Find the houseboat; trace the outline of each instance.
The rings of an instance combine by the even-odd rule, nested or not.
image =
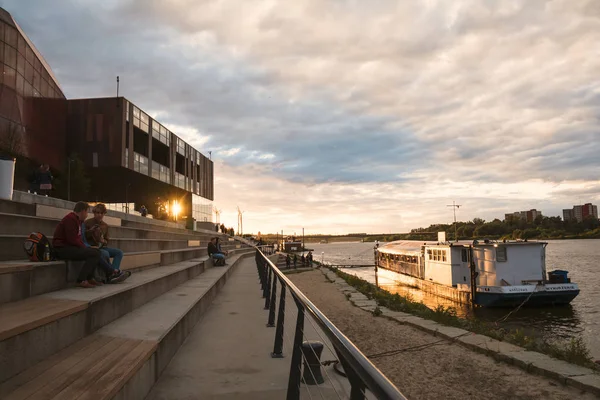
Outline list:
[[[562,305],[570,303],[579,293],[578,285],[570,281],[567,271],[558,270],[547,273],[545,258],[546,242],[536,241],[505,241],[475,240],[471,242],[437,242],[395,241],[375,248],[377,267],[396,272],[397,283],[419,288],[430,293],[459,302],[488,307],[514,307],[522,304],[527,306]]]

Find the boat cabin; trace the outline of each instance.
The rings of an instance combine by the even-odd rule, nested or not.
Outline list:
[[[449,286],[471,285],[471,263],[476,271],[476,283],[477,287],[486,286],[511,286],[531,284],[545,281],[546,272],[545,259],[546,242],[508,242],[482,241],[445,243],[433,242],[400,241],[390,243],[378,249],[378,265],[383,268],[421,279]]]

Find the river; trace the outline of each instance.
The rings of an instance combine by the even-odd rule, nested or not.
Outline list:
[[[548,241],[547,252],[547,270],[560,269],[568,270],[570,279],[579,285],[581,292],[569,306],[541,308],[522,308],[513,314],[501,325],[513,328],[519,328],[548,339],[567,338],[581,336],[590,350],[592,357],[600,360],[600,322],[599,318],[600,306],[600,239],[572,240]],[[506,315],[511,310],[503,309],[481,309],[473,310],[466,306],[425,293],[417,289],[400,286],[394,283],[394,272],[380,270],[379,284],[391,292],[410,296],[417,301],[421,301],[432,309],[439,304],[455,307],[459,315],[466,318],[475,318],[487,321],[496,321]],[[373,251],[373,243],[343,242],[342,243],[320,244],[307,243],[307,247],[314,248],[314,260],[343,265],[370,265],[374,264]],[[346,271],[374,283],[374,268],[353,268]]]

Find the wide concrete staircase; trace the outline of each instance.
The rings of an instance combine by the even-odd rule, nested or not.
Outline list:
[[[121,248],[125,253],[121,269],[133,271],[132,276],[123,283],[87,289],[76,288],[73,281],[77,273],[77,267],[63,261],[36,263],[26,261],[22,245],[25,238],[31,231],[40,231],[51,237],[58,220],[72,207],[71,203],[39,198],[39,204],[33,196],[25,202],[0,200],[0,399],[143,399],[222,286],[240,259],[255,254],[251,247],[223,236],[224,248],[230,251],[226,267],[213,267],[206,253],[207,242],[217,233],[209,231],[193,232],[174,224],[112,212],[108,213],[112,246]]]

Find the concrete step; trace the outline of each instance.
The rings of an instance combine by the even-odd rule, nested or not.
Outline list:
[[[78,268],[69,269],[68,263],[64,261],[42,262],[32,262],[20,259],[15,261],[0,262],[0,304],[24,299],[46,293],[63,289],[73,285]],[[121,269],[135,272],[158,266],[164,266],[196,258],[207,256],[206,249],[194,247],[161,251],[128,252],[124,254]],[[244,246],[227,245],[231,254],[246,250]]]
[[[201,274],[211,263],[207,262],[207,257],[200,258],[152,269],[133,274],[128,280],[120,284],[106,285],[92,289],[68,288],[19,301],[0,305],[0,382],[5,380],[67,346],[84,337],[182,283]]]
[[[13,214],[31,216],[39,216],[60,219],[74,208],[75,203],[49,197],[33,195],[21,192],[14,192],[13,197],[14,201],[0,199],[0,213]],[[174,222],[158,220],[146,218],[131,214],[108,210],[107,216],[114,219],[120,220],[120,225],[132,228],[138,228],[161,232],[178,233],[192,235],[217,235],[223,237],[224,239],[228,237],[212,230],[207,230],[191,231],[186,229],[184,225]]]
[[[41,232],[48,236],[52,235],[60,219],[26,215],[0,213],[0,235],[4,234],[11,235],[21,235],[26,236],[33,232]],[[170,239],[193,240],[199,240],[205,244],[216,234],[201,233],[181,230],[177,232],[169,232],[152,229],[148,226],[135,228],[110,225],[110,236],[115,237],[131,239]]]
[[[34,216],[36,212],[36,208],[34,204],[27,204],[8,200],[0,199],[0,212],[5,213],[15,214],[22,215]]]
[[[30,398],[41,395],[46,399],[67,398],[85,398],[102,400],[115,398],[128,399],[144,399],[153,385],[226,281],[235,265],[240,262],[243,256],[230,257],[230,266],[209,269],[199,276],[179,285],[102,328],[95,333],[74,343],[1,384],[0,389],[0,398],[7,400]]]
[[[208,244],[197,240],[190,241],[186,240],[154,239],[128,239],[115,237],[110,239],[110,246],[120,249],[125,252],[156,251],[179,249],[190,247],[201,247],[205,248]],[[7,261],[23,259],[26,255],[23,249],[23,244],[26,237],[21,235],[0,235],[0,261]],[[46,236],[51,240],[53,236]]]

